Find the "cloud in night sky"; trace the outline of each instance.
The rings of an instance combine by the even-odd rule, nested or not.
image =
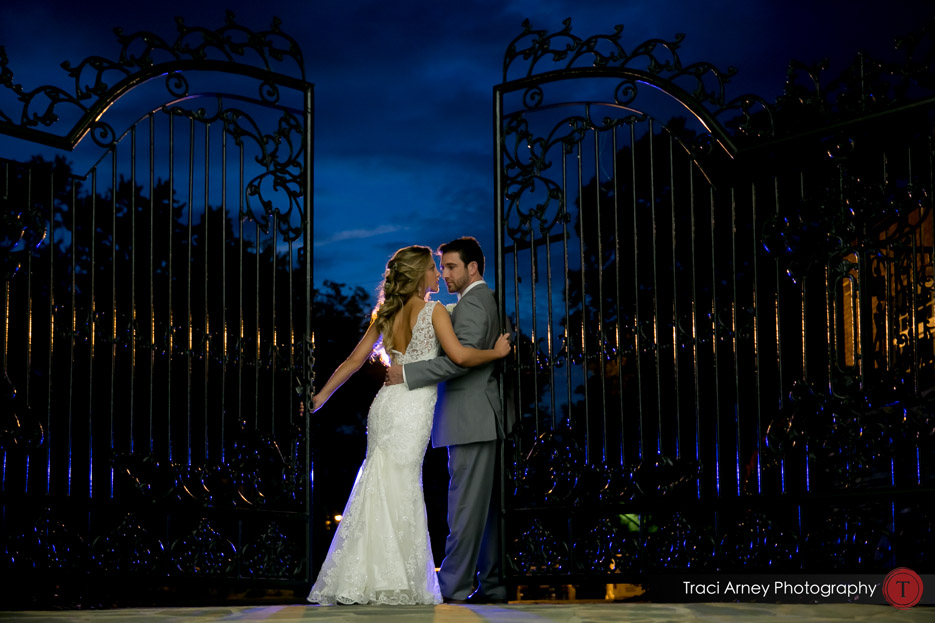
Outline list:
[[[354,240],[358,240],[375,236],[380,236],[399,231],[408,229],[408,227],[397,225],[380,225],[375,228],[365,229],[354,229],[337,232],[328,239],[316,241],[316,247],[320,247],[331,243]]]
[[[687,33],[679,54],[685,64],[707,60],[722,70],[734,65],[739,72],[729,85],[731,97],[749,91],[773,100],[782,90],[787,65],[794,58],[810,63],[831,56],[831,74],[864,47],[878,52],[889,47],[894,37],[912,31],[935,12],[928,2],[884,3],[868,1],[738,1],[685,2],[681,0],[466,0],[457,3],[434,0],[278,0],[272,3],[162,0],[158,4],[104,1],[85,3],[48,1],[0,3],[0,45],[5,46],[15,81],[30,89],[47,83],[69,88],[68,75],[58,66],[64,59],[75,63],[93,54],[112,58],[119,49],[111,28],[121,26],[127,34],[146,29],[173,40],[177,14],[190,26],[219,27],[227,7],[234,11],[237,22],[253,30],[265,30],[278,15],[283,31],[296,38],[303,50],[307,79],[315,84],[315,281],[326,279],[375,291],[386,260],[397,247],[409,244],[437,245],[461,234],[477,236],[491,258],[493,250],[493,86],[501,81],[503,53],[527,16],[534,27],[555,33],[570,16],[574,35],[610,34],[615,24],[624,24],[622,43],[628,49],[649,38],[673,39],[677,32]]]

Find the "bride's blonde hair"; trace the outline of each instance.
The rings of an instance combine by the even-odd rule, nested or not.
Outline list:
[[[394,318],[411,296],[423,293],[425,286],[423,279],[426,272],[434,263],[432,251],[427,247],[420,245],[414,245],[397,250],[387,264],[377,303],[372,315],[372,320],[382,338],[383,350],[388,354],[394,347],[392,326]]]

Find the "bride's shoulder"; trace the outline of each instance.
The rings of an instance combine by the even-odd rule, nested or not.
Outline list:
[[[417,322],[422,316],[429,316],[430,318],[434,316],[434,302],[430,301],[420,302],[422,301],[414,303],[411,319],[413,323]]]
[[[435,322],[437,315],[441,313],[447,313],[444,305],[439,305],[437,301],[433,301],[431,300],[426,302],[426,310],[427,314],[431,317],[433,322]]]

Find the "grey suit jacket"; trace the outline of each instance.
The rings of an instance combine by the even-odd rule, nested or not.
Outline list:
[[[504,438],[511,426],[504,424],[501,406],[499,379],[496,361],[470,369],[459,366],[444,355],[433,359],[405,364],[406,385],[411,389],[441,382],[432,433],[432,443],[434,447],[464,444]],[[465,293],[451,313],[454,332],[463,345],[481,349],[491,349],[501,332],[498,318],[496,301],[490,288],[485,284],[479,284]]]

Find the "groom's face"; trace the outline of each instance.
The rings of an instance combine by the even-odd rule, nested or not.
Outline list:
[[[470,284],[470,275],[458,252],[449,252],[443,254],[441,259],[442,269],[442,278],[445,280],[449,293],[461,293],[466,286]]]

